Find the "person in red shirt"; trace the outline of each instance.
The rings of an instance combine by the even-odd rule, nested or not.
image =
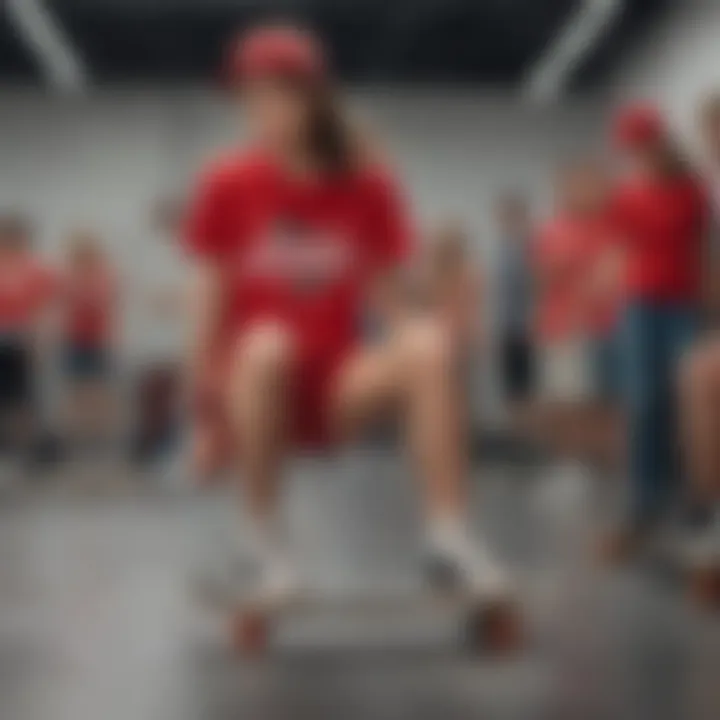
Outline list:
[[[443,327],[430,319],[398,315],[397,275],[413,253],[413,237],[402,193],[387,170],[355,132],[334,92],[322,46],[311,35],[293,27],[255,28],[232,47],[229,64],[234,87],[239,91],[251,138],[248,150],[230,152],[202,174],[189,215],[187,241],[195,260],[194,341],[190,364],[198,406],[196,431],[211,439],[210,418],[227,413],[230,434],[242,464],[245,502],[262,577],[262,591],[284,594],[297,584],[275,518],[284,460],[296,448],[320,447],[357,435],[390,412],[400,414],[410,448],[421,474],[432,566],[447,569],[477,592],[493,593],[505,588],[504,575],[480,543],[472,541],[465,519],[468,452],[463,439],[461,406],[452,374],[452,354]],[[373,344],[365,341],[362,330],[367,309],[393,318]]]
[[[709,205],[705,187],[681,154],[662,116],[656,108],[643,104],[622,109],[615,121],[614,138],[629,167],[614,193],[612,214],[624,260],[624,279],[626,302],[622,323],[623,386],[630,427],[630,474],[632,485],[631,507],[624,523],[610,539],[608,550],[612,557],[619,559],[634,551],[666,510],[674,489],[679,435],[676,426],[675,400],[680,359],[696,337],[703,288],[702,275],[708,237]]]
[[[53,292],[53,274],[33,253],[31,247],[32,230],[25,219],[17,215],[9,214],[0,217],[0,428],[3,443],[15,451],[26,451],[37,428],[35,395],[36,375],[36,361],[41,339],[41,326]]]
[[[67,423],[75,442],[106,442],[115,417],[114,396],[111,380],[116,342],[118,289],[115,276],[98,238],[92,232],[78,231],[71,235],[68,244],[66,265],[62,283],[61,331],[65,354],[64,361],[66,374],[70,387],[67,410]]]
[[[616,415],[608,406],[615,393],[617,366],[614,338],[617,292],[612,293],[604,266],[612,246],[612,230],[608,214],[608,185],[603,165],[593,158],[580,158],[565,165],[558,175],[555,214],[540,228],[533,249],[536,286],[535,334],[540,360],[541,399],[520,414],[520,425],[536,437],[563,454],[587,456],[604,461],[613,459],[617,424]]]
[[[684,518],[689,527],[688,560],[697,567],[717,566],[720,556],[720,454],[717,449],[720,435],[720,342],[715,331],[709,333],[687,357],[682,368],[681,399],[685,466],[689,481]],[[720,238],[720,119],[720,93],[715,92],[702,100],[699,114],[701,139],[704,149],[704,172],[709,185],[713,210],[712,245],[708,252],[705,273],[707,314],[712,328],[716,326],[720,304],[720,267],[718,261],[718,242]]]

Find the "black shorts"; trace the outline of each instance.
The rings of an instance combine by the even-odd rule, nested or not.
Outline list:
[[[34,377],[32,351],[21,341],[0,343],[0,412],[14,411],[32,405]]]
[[[535,361],[532,341],[528,335],[510,334],[501,339],[501,368],[503,389],[506,399],[521,400],[525,399],[533,393],[535,382]]]

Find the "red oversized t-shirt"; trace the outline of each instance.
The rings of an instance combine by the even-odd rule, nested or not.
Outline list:
[[[392,181],[381,170],[367,170],[344,178],[304,180],[290,177],[268,158],[251,154],[233,157],[213,167],[202,177],[190,215],[186,238],[194,254],[220,262],[223,270],[228,332],[235,333],[249,323],[265,317],[285,324],[294,332],[302,350],[312,357],[341,353],[357,341],[366,294],[373,274],[404,261],[412,246],[405,208]]]
[[[39,314],[44,310],[54,293],[56,284],[54,275],[49,268],[40,261],[29,254],[23,254],[11,258],[7,258],[0,263],[0,334],[30,331]]]
[[[701,291],[701,275],[706,236],[710,215],[708,198],[701,182],[690,174],[663,182],[642,178],[627,182],[616,191],[612,206],[613,219],[618,231],[618,237],[626,252],[626,289],[629,298],[662,302],[697,302]]]
[[[113,329],[114,311],[117,295],[117,284],[114,276],[108,269],[90,273],[69,272],[65,277],[63,291],[65,306],[65,330],[66,340],[74,344],[87,347],[103,347],[110,341]]]

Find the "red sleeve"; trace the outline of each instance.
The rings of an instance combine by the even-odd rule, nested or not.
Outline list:
[[[373,264],[377,270],[389,269],[406,263],[412,256],[414,249],[414,233],[412,229],[409,210],[401,191],[393,179],[385,174],[373,179],[370,203],[370,225],[368,233],[374,255]]]
[[[41,263],[37,263],[32,267],[30,275],[28,279],[28,301],[33,309],[33,312],[39,312],[44,311],[47,305],[55,300],[59,292],[59,281],[56,273],[52,271],[49,267]]]
[[[221,258],[230,245],[230,214],[233,200],[228,175],[219,168],[213,168],[203,173],[200,178],[186,218],[184,236],[186,246],[193,255],[206,258]]]
[[[40,266],[38,272],[38,293],[44,301],[52,301],[60,294],[62,287],[61,280],[58,273],[49,266]]]

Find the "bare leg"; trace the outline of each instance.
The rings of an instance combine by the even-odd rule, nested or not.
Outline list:
[[[462,408],[452,354],[444,332],[431,321],[418,321],[404,329],[385,347],[362,355],[352,361],[340,378],[336,400],[337,417],[344,433],[353,433],[390,406],[403,418],[410,453],[419,470],[422,481],[429,550],[442,559],[448,558],[467,582],[477,589],[492,592],[499,591],[505,581],[482,544],[473,541],[466,521],[468,469],[467,450]]]
[[[403,364],[407,369],[407,408],[406,423],[408,446],[417,466],[422,473],[425,490],[426,510],[429,517],[461,516],[467,507],[468,441],[465,423],[466,414],[463,410],[451,347],[443,332],[437,327],[430,325],[409,331],[401,346]]]
[[[715,502],[720,495],[720,451],[717,446],[720,435],[720,346],[713,345],[698,349],[687,361],[683,370],[681,401],[687,462],[692,485],[691,492],[698,501],[704,504]]]
[[[352,360],[341,376],[335,401],[335,413],[342,435],[350,437],[385,414],[403,417],[409,450],[422,475],[426,511],[429,516],[464,511],[466,504],[465,484],[467,467],[466,446],[456,379],[452,375],[452,359],[443,335],[433,324],[418,323],[407,331],[403,331],[388,345],[363,353]]]
[[[293,583],[276,517],[283,460],[286,452],[286,437],[289,395],[288,391],[292,372],[292,344],[289,335],[280,327],[268,325],[252,329],[241,339],[237,349],[237,358],[231,383],[230,416],[242,459],[244,504],[248,517],[253,552],[261,564],[266,590],[282,592]]]

